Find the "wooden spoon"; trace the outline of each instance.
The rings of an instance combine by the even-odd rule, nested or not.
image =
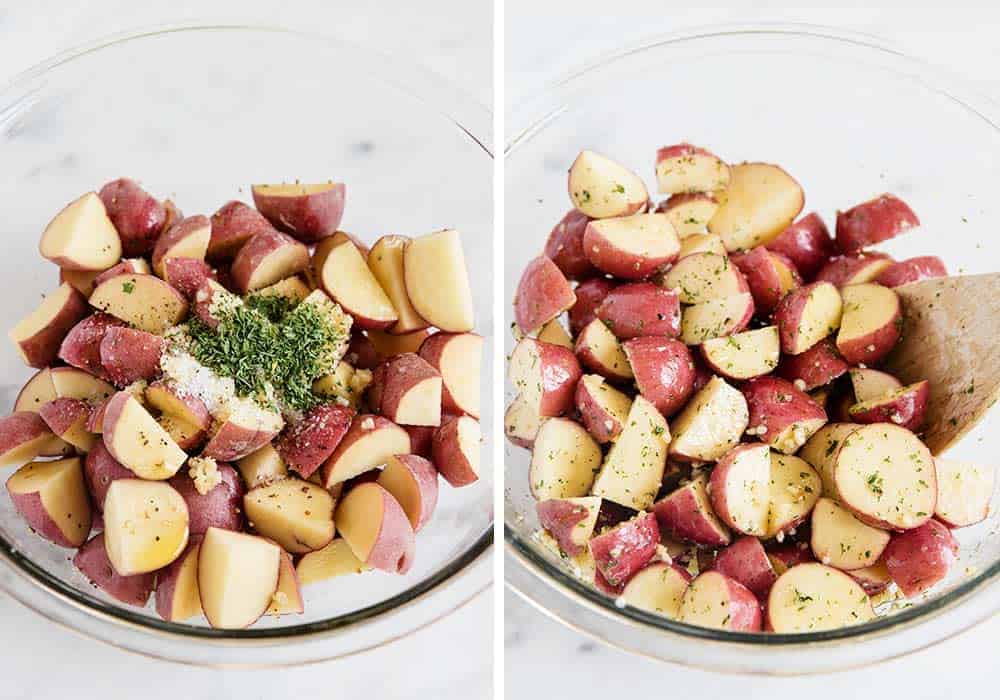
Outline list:
[[[938,455],[953,445],[983,418],[1000,396],[1000,272],[980,275],[939,278],[910,283],[895,289],[902,300],[904,319],[901,341],[886,360],[886,368],[906,385],[925,379],[931,381],[924,441],[933,454]]]

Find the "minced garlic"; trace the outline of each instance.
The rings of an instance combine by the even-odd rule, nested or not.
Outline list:
[[[188,460],[189,471],[188,472],[194,483],[195,487],[199,494],[205,495],[221,483],[222,478],[216,460],[211,457],[193,457]]]

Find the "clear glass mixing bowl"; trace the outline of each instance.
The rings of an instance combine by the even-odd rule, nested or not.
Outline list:
[[[506,299],[511,299],[525,263],[540,252],[550,228],[571,205],[566,192],[566,170],[580,149],[591,148],[625,163],[652,184],[655,148],[683,140],[704,145],[730,161],[761,160],[780,164],[803,184],[807,211],[818,210],[831,225],[836,211],[885,191],[897,193],[915,208],[924,226],[881,247],[897,257],[940,254],[953,274],[996,272],[999,247],[994,233],[1000,225],[1000,108],[944,73],[899,53],[875,38],[822,27],[759,25],[714,27],[650,40],[602,59],[571,74],[514,109],[506,152]],[[829,632],[795,635],[731,633],[690,626],[628,607],[622,608],[575,577],[561,560],[531,536],[539,526],[527,484],[528,451],[505,445],[505,574],[508,585],[543,611],[606,642],[654,658],[724,671],[784,674],[820,672],[864,665],[914,651],[952,635],[1000,611],[1000,494],[986,523],[956,531],[963,550],[948,579],[912,605],[868,624]],[[1000,412],[995,411],[948,455],[989,463],[1000,453]]]
[[[492,352],[490,266],[492,254],[490,111],[440,79],[414,66],[329,38],[264,27],[202,26],[166,28],[109,38],[59,56],[19,76],[0,92],[0,199],[4,204],[5,251],[0,258],[0,274],[8,286],[0,312],[0,327],[9,328],[57,284],[57,269],[37,255],[38,238],[45,224],[66,202],[119,176],[136,177],[158,195],[172,197],[187,214],[209,214],[230,198],[250,202],[251,182],[337,179],[348,183],[348,202],[343,227],[371,242],[385,233],[419,234],[450,226],[462,230],[476,303],[478,328]],[[0,500],[0,587],[50,619],[85,634],[134,651],[190,663],[249,666],[294,664],[349,655],[407,634],[452,611],[489,585],[493,514],[491,470],[487,462],[478,484],[458,490],[443,486],[435,518],[419,535],[414,568],[405,576],[371,573],[307,587],[305,614],[263,619],[248,630],[226,631],[161,621],[153,610],[125,607],[93,589],[69,562],[73,551],[57,548],[31,533],[4,495]],[[11,406],[18,389],[31,374],[8,342],[0,350],[4,406]],[[483,380],[484,427],[492,424],[492,384]]]

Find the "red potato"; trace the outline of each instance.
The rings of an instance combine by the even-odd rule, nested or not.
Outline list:
[[[547,257],[539,256],[528,263],[523,272],[514,297],[514,310],[516,322],[523,333],[531,333],[573,306],[576,298],[569,283],[557,266]]]
[[[692,355],[692,359],[695,366],[694,393],[699,391],[716,375],[702,359],[701,354]]]
[[[62,268],[85,271],[102,271],[114,265],[122,257],[122,246],[119,234],[108,215],[105,205],[96,193],[90,191],[72,202],[59,212],[48,224],[42,234],[39,246],[41,255]]]
[[[655,336],[647,336],[630,339],[622,345],[634,375],[636,384],[641,395],[652,403],[660,413],[669,418],[682,408],[693,393],[694,375],[694,365],[690,350],[681,341]]]
[[[161,415],[156,418],[158,423],[175,443],[183,450],[190,453],[198,451],[206,441],[208,437],[208,431],[191,424],[176,416]]]
[[[122,327],[127,324],[113,316],[101,312],[97,312],[85,318],[70,329],[59,348],[59,358],[71,366],[76,367],[105,380],[109,379],[106,371],[102,364],[100,354],[100,345],[107,331],[113,327]]]
[[[697,392],[671,425],[673,435],[669,453],[672,458],[685,462],[707,462],[716,461],[737,445],[748,425],[749,415],[747,404],[743,394],[718,377],[713,377],[702,389]]]
[[[372,382],[372,372],[365,370],[358,370],[345,361],[340,361],[332,372],[313,381],[312,391],[320,396],[357,410],[361,407],[364,399],[364,394]]]
[[[680,301],[685,304],[696,304],[702,302],[731,296],[750,291],[747,281],[740,269],[734,265],[728,256],[711,253],[696,253],[679,260],[669,271],[663,281],[664,286],[677,292]]]
[[[97,285],[89,300],[91,306],[108,313],[126,322],[140,330],[159,335],[170,327],[179,323],[187,315],[188,303],[181,293],[159,278],[148,274],[130,274],[112,277]]]
[[[701,356],[710,369],[724,377],[737,380],[743,380],[771,373],[778,365],[780,354],[780,340],[777,326],[766,327],[738,333],[722,338],[715,338],[705,341],[701,346]]]
[[[815,469],[822,479],[822,489],[824,494],[832,498],[838,498],[834,476],[837,453],[844,443],[847,437],[856,430],[859,426],[853,423],[845,422],[832,422],[825,425],[816,432],[803,446],[797,454]]]
[[[312,243],[331,235],[337,231],[343,216],[346,198],[346,186],[342,183],[327,182],[320,184],[261,184],[251,186],[255,206],[275,227],[292,235],[306,243]]]
[[[848,572],[853,579],[858,582],[869,596],[873,596],[883,592],[893,582],[883,561],[880,561],[873,566],[855,570]]]
[[[93,271],[67,270],[60,268],[58,280],[60,284],[67,283],[82,294],[84,297],[88,297],[92,292],[95,285],[95,281],[103,272]]]
[[[161,379],[150,384],[145,390],[144,395],[147,402],[152,406],[164,414],[176,417],[193,426],[200,429],[207,429],[211,423],[211,417],[205,403],[194,394],[184,389],[177,383],[167,379]]]
[[[574,346],[573,338],[569,334],[563,327],[558,319],[554,319],[542,326],[538,333],[537,338],[542,341],[562,346],[572,350]]]
[[[474,309],[471,288],[459,231],[450,229],[425,235],[414,239],[407,245],[404,255],[404,276],[408,296],[418,314],[440,330],[455,333],[472,331],[474,326]]]
[[[239,297],[225,288],[218,280],[206,279],[197,288],[191,302],[191,315],[208,327],[214,330],[219,326],[220,319],[213,315],[213,309],[227,309],[240,304]]]
[[[152,269],[145,258],[128,258],[120,260],[120,262],[97,275],[94,279],[94,286],[98,285],[106,280],[119,275],[136,274],[152,274]]]
[[[431,447],[431,459],[441,476],[453,487],[461,487],[477,482],[480,468],[480,454],[482,439],[480,422],[467,416],[450,416],[445,418],[434,434]]]
[[[0,468],[19,467],[47,453],[57,451],[51,448],[57,447],[56,437],[38,412],[22,410],[0,419]]]
[[[310,264],[309,251],[304,245],[288,235],[275,231],[264,230],[257,233],[242,246],[232,262],[231,272],[233,283],[241,293],[251,292],[271,285],[281,280],[304,271]]]
[[[816,282],[791,290],[776,306],[772,316],[774,322],[779,328],[783,353],[797,355],[803,353],[834,332],[840,327],[843,310],[841,295],[835,286],[827,282]]]
[[[784,454],[794,454],[818,430],[827,422],[826,412],[810,396],[789,381],[768,375],[751,380],[741,388],[749,409],[749,429],[762,441]]]
[[[826,565],[843,570],[853,570],[874,566],[881,556],[890,540],[890,534],[884,530],[872,527],[860,521],[848,510],[830,498],[820,498],[813,511],[811,518],[811,549],[816,559]]]
[[[106,382],[82,370],[72,367],[52,367],[50,373],[52,382],[57,397],[78,398],[96,404],[112,396],[116,391],[114,387]]]
[[[801,211],[804,203],[804,194],[800,185],[788,173],[778,166],[762,163],[743,163],[730,167],[731,177],[729,186],[721,197],[721,206],[709,223],[708,230],[721,236],[728,252],[748,250],[759,245],[765,245],[782,233]]]
[[[56,359],[61,344],[72,328],[88,314],[87,301],[79,292],[67,283],[63,283],[53,292],[45,297],[39,306],[10,329],[8,335],[14,344],[24,362],[32,367],[39,368],[51,365]]]
[[[692,577],[685,569],[677,565],[654,561],[633,575],[621,591],[621,597],[629,605],[671,619],[677,619],[684,594],[688,587]]]
[[[581,377],[577,384],[574,398],[576,407],[580,414],[582,423],[598,443],[612,442],[619,436],[625,426],[632,401],[630,397],[607,384],[604,378],[599,375],[588,374]]]
[[[783,538],[786,533],[794,532],[809,516],[822,492],[822,481],[820,475],[804,460],[798,457],[772,451],[770,456],[769,499],[769,510],[765,537],[774,537]]]
[[[893,260],[887,255],[876,251],[864,251],[832,258],[818,271],[815,277],[815,282],[824,281],[829,282],[839,288],[851,285],[872,282],[893,264]]]
[[[914,597],[926,591],[945,578],[950,568],[956,563],[959,551],[959,544],[948,528],[932,518],[921,526],[893,536],[885,550],[884,562],[892,579],[906,597]]]
[[[589,150],[580,151],[570,168],[568,174],[568,191],[570,198],[577,210],[591,218],[598,219],[629,216],[643,210],[649,199],[648,191],[641,178],[620,164],[604,156]]]
[[[146,479],[166,479],[174,475],[188,457],[130,392],[122,391],[114,395],[104,410],[102,432],[103,442],[113,457],[133,471],[138,477]]]
[[[656,213],[664,213],[668,215],[674,227],[682,241],[682,254],[678,257],[683,257],[683,250],[684,242],[689,238],[696,235],[704,235],[707,225],[718,209],[719,203],[715,196],[706,192],[688,192],[675,194],[657,206]],[[726,252],[718,238],[722,253]]]
[[[176,289],[187,299],[192,299],[206,280],[217,280],[218,276],[215,270],[202,260],[182,257],[175,257],[164,260],[162,277],[168,284]]]
[[[755,306],[760,313],[770,313],[785,294],[802,284],[802,280],[792,261],[781,253],[777,253],[762,247],[757,247],[746,253],[737,254],[732,257],[732,262],[743,274],[754,298]]]
[[[216,467],[220,480],[208,489],[197,482],[186,472],[178,473],[166,482],[180,494],[187,506],[189,517],[189,531],[191,535],[202,535],[211,527],[239,531],[243,529],[242,505],[244,489],[236,470],[228,464],[219,463]]]
[[[97,441],[88,453],[84,463],[84,473],[92,502],[97,512],[102,512],[106,494],[112,482],[118,479],[135,477],[134,473],[115,459],[101,441]]]
[[[770,548],[767,553],[768,558],[778,576],[782,575],[790,568],[804,563],[815,562],[808,544],[803,542],[790,542]]]
[[[185,218],[175,223],[159,237],[154,248],[151,259],[154,272],[160,277],[164,277],[164,264],[166,260],[173,258],[186,258],[204,260],[211,234],[211,221],[202,214]]]
[[[726,189],[730,182],[730,167],[716,155],[705,149],[685,143],[659,148],[656,155],[656,173],[659,192],[671,194],[686,193],[703,193]]]
[[[417,353],[425,340],[432,336],[429,330],[423,329],[411,333],[396,335],[389,334],[379,330],[367,330],[367,337],[376,352],[378,359],[376,365],[387,359],[406,353]]]
[[[104,334],[99,347],[101,363],[107,378],[118,386],[123,387],[139,380],[150,380],[160,374],[160,359],[166,347],[166,341],[161,337],[139,330],[116,326],[108,329]]]
[[[369,568],[355,556],[346,542],[343,538],[336,538],[323,549],[303,555],[297,562],[296,571],[300,585],[305,585],[335,578],[343,575],[364,573]]]
[[[782,574],[771,588],[766,605],[767,618],[766,627],[770,632],[785,633],[812,632],[841,628],[870,621],[875,617],[869,597],[862,587],[847,574],[821,564],[807,562],[792,567]]]
[[[849,371],[855,398],[860,402],[868,401],[881,398],[897,390],[902,388],[902,384],[893,376],[887,372],[866,368],[854,368]]]
[[[54,461],[42,462],[28,462],[7,479],[6,488],[14,507],[36,533],[59,546],[72,548],[81,546],[86,540],[91,529],[92,511],[79,457],[73,457]]]
[[[713,509],[720,519],[737,532],[763,537],[767,531],[770,501],[769,486],[771,461],[770,450],[766,445],[754,444],[745,444],[737,446],[725,454],[713,468],[708,486]]]
[[[180,622],[202,614],[202,610],[198,585],[198,561],[200,550],[201,537],[192,537],[185,551],[173,562],[156,574],[155,607],[161,618],[168,621]]]
[[[731,537],[726,525],[720,520],[711,506],[707,488],[707,479],[703,476],[692,480],[672,492],[654,504],[652,510],[661,528],[674,538],[707,547],[724,547],[730,543]]]
[[[586,497],[546,499],[538,502],[536,508],[540,524],[556,541],[561,552],[570,557],[575,557],[588,551],[588,543],[594,533],[601,505],[601,498],[593,496]]]
[[[386,295],[398,316],[398,320],[388,329],[393,333],[408,333],[426,328],[429,324],[414,308],[406,291],[404,266],[405,250],[410,240],[407,236],[390,235],[379,238],[366,257],[367,264],[379,285]]]
[[[668,215],[652,213],[602,219],[589,222],[585,230],[583,240],[584,252],[592,264],[598,269],[619,278],[629,280],[640,280],[650,276],[660,268],[675,261],[680,250],[680,241]]]
[[[846,211],[837,211],[836,240],[839,249],[846,253],[856,251],[895,237],[920,225],[919,219],[906,203],[891,194],[886,193],[856,206]]]
[[[109,560],[106,551],[103,532],[94,536],[81,547],[73,558],[73,564],[93,585],[118,601],[139,607],[145,606],[155,586],[157,574],[153,572],[128,576],[121,576],[116,573]]]
[[[574,336],[580,334],[584,328],[596,318],[596,310],[611,291],[618,285],[614,282],[604,277],[597,277],[581,282],[575,289],[576,301],[568,311],[570,331]]]
[[[274,447],[289,469],[293,470],[306,479],[316,472],[331,455],[349,429],[355,413],[351,408],[334,403],[324,403],[309,409],[301,419],[287,426],[274,442]]]
[[[932,517],[936,505],[937,491],[936,473],[932,456],[924,444],[910,430],[888,423],[862,425],[847,436],[835,454],[833,473],[836,493],[843,505],[849,509],[862,521],[875,527],[893,530],[905,530],[919,527]]]
[[[271,444],[267,444],[256,451],[238,461],[237,466],[248,489],[252,489],[288,477],[287,467],[280,455]]]
[[[346,311],[354,317],[356,324],[359,328],[381,330],[396,324],[399,319],[398,313],[364,258],[355,246],[342,244],[329,251],[317,271],[320,284],[324,291]]]
[[[304,610],[304,602],[301,590],[298,574],[291,556],[288,552],[282,551],[279,569],[278,585],[266,613],[267,615],[278,616],[286,614],[301,614]]]
[[[515,348],[510,357],[508,368],[508,379],[537,415],[545,417],[562,415],[572,408],[575,385],[583,374],[577,356],[565,348],[525,337]],[[612,337],[615,350],[621,351],[616,340]],[[622,353],[623,364],[627,365]]]
[[[919,256],[891,264],[876,278],[876,282],[890,288],[921,280],[948,276],[946,266],[938,256]]]
[[[779,376],[791,382],[798,388],[805,391],[810,391],[818,387],[826,386],[848,371],[849,365],[840,354],[832,339],[828,337],[820,341],[804,352],[797,355],[787,355],[782,358],[777,370]]]
[[[405,353],[394,357],[375,370],[372,384],[368,394],[369,402],[380,414],[397,424],[436,426],[441,423],[441,407],[442,381],[440,373],[417,354]]]
[[[665,289],[650,282],[640,282],[621,285],[610,292],[595,311],[596,318],[600,319],[621,341],[642,336],[660,336],[668,338],[675,338],[680,334],[681,312],[679,299],[676,291]]]
[[[431,456],[433,437],[438,428],[431,426],[400,426],[409,434],[411,443],[411,453],[429,459]]]
[[[752,295],[747,292],[736,295],[704,301],[685,308],[682,318],[680,339],[687,345],[697,345],[716,338],[726,337],[744,330],[752,319],[754,314],[754,305]]]
[[[653,404],[640,395],[633,401],[623,430],[611,447],[593,481],[592,494],[635,510],[645,510],[653,504],[662,482],[670,439],[670,432],[666,421]],[[544,448],[537,441],[535,454]],[[579,469],[579,461],[571,466]],[[600,461],[599,451],[595,458]]]
[[[709,233],[696,233],[687,236],[681,240],[681,247],[678,256],[678,260],[701,253],[709,253],[722,256],[728,254],[721,239],[718,235]]]
[[[227,261],[233,259],[243,245],[257,233],[273,231],[273,228],[266,218],[255,209],[241,202],[233,200],[228,202],[211,216],[211,235],[206,254],[211,261]]]
[[[201,455],[223,461],[235,461],[255,451],[278,435],[284,426],[284,421],[278,411],[262,408],[250,398],[239,398],[231,400],[214,415],[215,419],[209,433],[209,439],[203,448]]]
[[[473,333],[452,334],[448,333],[437,333],[424,340],[419,349],[419,356],[440,373],[442,381],[442,410],[454,414],[464,413],[478,419],[480,414],[480,383],[483,346],[484,342],[482,337]]]
[[[197,582],[201,607],[210,625],[220,629],[235,629],[247,627],[261,617],[270,606],[278,585],[281,560],[281,548],[264,538],[211,527],[200,544],[197,562]]]
[[[517,446],[531,449],[543,419],[538,413],[536,407],[519,394],[506,409],[503,418],[505,435],[510,442]]]
[[[293,305],[297,305],[303,301],[308,297],[312,290],[300,276],[285,278],[285,279],[255,292],[256,297],[282,297],[290,301]]]
[[[41,406],[57,397],[50,369],[44,368],[39,370],[27,381],[16,396],[13,412],[26,411],[37,413]]]
[[[254,488],[242,496],[242,505],[250,525],[256,533],[277,543],[285,550],[294,554],[301,554],[321,549],[333,539],[335,533],[334,516],[336,497],[319,485],[293,478],[287,478]]]
[[[391,573],[405,574],[411,566],[414,554],[414,532],[404,510],[388,491],[377,483],[371,482],[358,485],[349,491],[338,504],[335,517],[337,529],[346,541],[357,558],[368,566]]]
[[[849,364],[875,364],[891,351],[900,337],[902,324],[902,308],[898,295],[891,289],[875,284],[858,284],[843,288],[843,317],[836,341],[837,348]]]
[[[642,513],[635,518],[619,524],[597,536],[591,538],[588,545],[597,569],[608,584],[615,587],[625,584],[629,579],[649,562],[655,552],[660,536],[656,518],[652,513]]]
[[[42,406],[38,415],[45,421],[52,433],[74,447],[81,452],[86,453],[92,448],[96,438],[94,434],[88,431],[86,427],[92,409],[85,401],[69,398],[58,398]]]
[[[887,422],[896,424],[915,432],[923,426],[930,392],[929,383],[925,380],[899,389],[881,398],[856,403],[849,408],[850,419],[858,423],[874,423]]]
[[[402,507],[409,519],[414,532],[418,532],[431,518],[437,503],[438,495],[438,472],[429,460],[414,454],[394,455],[388,459],[376,482],[388,491]]]
[[[786,256],[805,279],[811,279],[823,264],[837,252],[834,241],[821,217],[814,211],[787,227],[784,231],[766,245],[767,249]]]
[[[592,219],[575,208],[567,212],[563,217],[553,228],[545,244],[544,255],[553,262],[567,279],[574,280],[583,280],[595,274],[596,270],[585,255],[583,247],[583,236],[587,223]]]
[[[354,419],[347,433],[322,468],[323,487],[329,489],[371,469],[385,464],[389,457],[396,454],[411,454],[410,436],[404,429],[382,416],[358,415]]]
[[[741,632],[757,632],[761,630],[762,622],[761,606],[754,594],[739,582],[717,571],[712,570],[700,574],[691,582],[682,599],[678,619],[683,622],[699,626]]]
[[[120,178],[104,185],[99,192],[99,196],[104,205],[107,215],[121,239],[122,254],[128,256],[144,255],[152,251],[158,237],[165,228],[168,213],[162,203],[146,191],[136,181],[126,178]]]
[[[935,510],[935,517],[949,527],[956,528],[969,526],[982,521],[988,517],[994,488],[995,470],[992,466],[979,465],[965,462],[935,458],[937,485],[937,500]]]
[[[766,552],[757,537],[743,536],[718,553],[713,565],[713,569],[743,585],[760,599],[766,599],[768,592],[778,577]]]

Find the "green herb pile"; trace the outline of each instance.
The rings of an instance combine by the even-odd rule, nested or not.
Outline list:
[[[243,304],[227,310],[214,330],[194,316],[188,322],[189,350],[198,362],[219,374],[233,379],[237,396],[251,397],[260,404],[272,408],[277,408],[276,403],[297,411],[305,411],[324,400],[312,392],[313,379],[331,371],[331,351],[343,341],[343,330],[335,325],[317,307],[307,304],[296,306],[286,297],[250,295]]]

